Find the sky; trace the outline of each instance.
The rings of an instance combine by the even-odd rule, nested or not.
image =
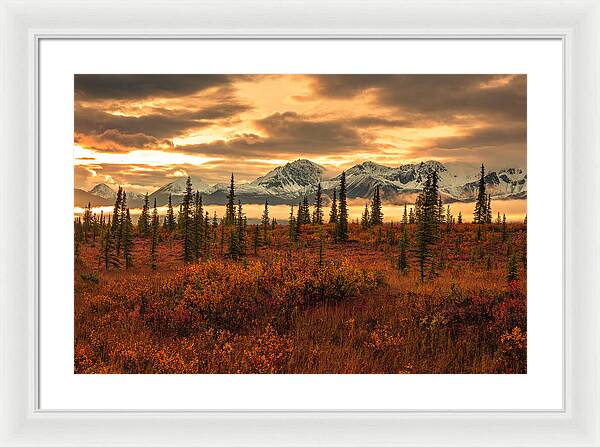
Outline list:
[[[287,162],[304,158],[320,164],[333,175],[367,160],[390,166],[435,159],[444,163],[479,166],[482,162],[490,169],[513,167],[526,169],[526,111],[527,75],[272,75],[137,75],[77,74],[75,78],[74,135],[75,187],[88,190],[98,183],[124,186],[128,191],[150,192],[180,176],[195,176],[210,184],[226,182],[233,171],[238,181],[250,181]]]

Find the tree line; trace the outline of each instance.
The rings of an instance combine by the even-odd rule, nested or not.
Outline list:
[[[269,217],[269,203],[266,199],[260,222],[249,234],[247,221],[241,200],[236,200],[235,178],[232,173],[226,202],[224,215],[220,220],[215,212],[211,218],[204,208],[201,194],[194,190],[189,176],[186,181],[185,191],[176,218],[171,194],[169,194],[166,213],[162,221],[162,230],[156,202],[150,207],[148,194],[146,194],[137,225],[137,236],[150,239],[149,248],[152,268],[157,269],[158,243],[165,237],[172,243],[173,239],[181,240],[181,258],[187,263],[196,262],[209,257],[212,250],[233,259],[244,258],[251,249],[256,254],[261,246],[270,245],[270,233],[278,226],[277,219]],[[439,176],[433,169],[427,175],[421,192],[416,199],[414,207],[408,210],[406,203],[401,221],[402,230],[398,242],[397,268],[405,274],[409,267],[408,257],[411,252],[416,258],[421,281],[425,281],[426,271],[432,276],[435,271],[433,257],[443,228],[449,231],[450,225],[464,222],[460,211],[455,219],[448,205],[444,207],[439,187]],[[136,234],[127,204],[127,193],[119,186],[112,214],[106,217],[102,211],[98,217],[93,212],[89,203],[82,216],[75,219],[75,256],[79,255],[79,243],[100,238],[101,248],[98,265],[104,265],[105,269],[124,267],[128,270],[133,264],[133,241]],[[320,226],[325,224],[323,191],[320,182],[316,188],[312,210],[306,195],[299,202],[297,206],[291,205],[287,231],[289,244],[298,242],[304,225]],[[334,242],[343,243],[349,240],[346,174],[342,172],[338,186],[334,187],[328,220]],[[482,165],[472,223],[478,224],[477,240],[481,239],[481,225],[492,223],[491,195],[486,192],[485,169]],[[380,187],[376,185],[370,202],[366,203],[360,222],[363,229],[378,227],[377,242],[381,240],[384,217]],[[506,216],[498,214],[495,223],[501,225],[503,243],[507,238]],[[415,224],[414,241],[410,242],[406,226]],[[322,262],[325,232],[321,231],[321,245],[319,249],[319,256]],[[388,242],[395,243],[392,231],[388,235]]]

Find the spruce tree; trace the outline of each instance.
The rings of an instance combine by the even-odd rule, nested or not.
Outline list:
[[[462,215],[461,211],[459,211],[457,221],[458,224],[462,224],[463,223],[462,219]]]
[[[507,281],[509,282],[516,281],[518,278],[517,262],[514,254],[511,249],[511,254],[510,254],[507,266]]]
[[[265,206],[262,215],[261,219],[261,223],[263,235],[263,241],[265,245],[269,245],[268,230],[270,223],[268,204],[268,200],[265,199]]]
[[[194,217],[193,213],[194,201],[191,179],[189,176],[186,181],[186,189],[180,209],[180,221],[179,223],[181,234],[183,241],[183,250],[182,257],[185,262],[192,262],[195,257],[194,234]]]
[[[235,202],[235,193],[234,176],[232,172],[231,177],[229,191],[227,196],[227,200],[225,217],[225,221],[226,225],[234,225],[236,217]]]
[[[407,208],[407,204],[405,204],[404,207],[403,215],[402,217],[401,224],[404,225],[408,224],[408,217]]]
[[[306,224],[310,225],[311,223],[310,211],[308,202],[308,198],[305,196],[303,197],[302,206],[302,210],[300,214],[302,218],[302,224]]]
[[[323,213],[322,192],[321,183],[318,183],[317,188],[315,195],[314,209],[313,214],[312,223],[315,225],[323,225]]]
[[[332,223],[337,224],[338,219],[337,198],[336,194],[336,190],[334,187],[333,194],[332,204],[331,206],[329,219],[329,223]]]
[[[399,240],[398,268],[402,274],[406,274],[408,270],[408,261],[407,254],[408,236],[406,226],[407,225],[403,225],[402,235]]]
[[[480,179],[478,185],[478,193],[474,213],[474,224],[485,224],[487,217],[487,198],[485,182],[485,169],[483,163],[481,166],[481,172]]]
[[[171,232],[175,231],[176,227],[176,223],[173,208],[172,201],[172,197],[169,193],[167,211],[165,219],[166,227],[166,229],[170,232]]]
[[[116,254],[114,248],[114,234],[113,236],[110,226],[103,230],[102,241],[102,259],[104,263],[106,271],[109,271],[110,267],[120,268],[121,263],[119,258]]]
[[[243,212],[241,201],[238,201],[237,215],[236,222],[236,230],[238,242],[238,252],[239,256],[245,256],[247,251],[246,248],[246,219]]]
[[[487,195],[486,214],[486,218],[485,220],[487,224],[491,224],[492,222],[492,216],[491,199],[491,195],[489,194]]]
[[[112,218],[111,231],[114,237],[120,234],[121,210],[123,190],[119,185],[114,206]]]
[[[288,238],[290,243],[296,242],[297,238],[297,228],[296,219],[294,215],[294,209],[293,204],[290,209],[290,214],[288,220]]]
[[[123,229],[122,234],[122,242],[123,254],[125,262],[125,267],[127,269],[133,266],[133,232],[134,230],[132,221],[130,215],[129,208],[126,208],[125,213],[125,218],[123,219],[122,226]]]
[[[146,237],[150,235],[150,223],[149,202],[149,198],[147,192],[144,197],[144,201],[141,213],[138,220],[138,231],[141,237]]]
[[[364,229],[368,228],[371,224],[371,219],[369,213],[369,209],[368,204],[365,204],[365,208],[361,217],[361,225],[363,229]]]
[[[340,183],[339,202],[339,207],[337,223],[336,228],[336,240],[341,242],[348,241],[348,210],[347,206],[346,183],[346,176],[344,171],[341,175]]]
[[[379,225],[383,224],[383,219],[382,206],[380,194],[380,190],[379,186],[376,186],[373,197],[371,207],[371,214],[370,216],[372,225]]]
[[[206,248],[204,244],[205,240],[205,218],[203,208],[202,197],[198,191],[194,195],[194,206],[192,216],[193,251],[195,260],[198,261],[201,256],[201,252]]]
[[[325,245],[325,234],[323,230],[321,228],[319,236],[319,252],[318,263],[319,267],[322,267],[324,263]]]
[[[424,282],[425,268],[430,265],[430,278],[434,273],[434,265],[432,253],[433,246],[437,241],[439,233],[438,227],[439,223],[438,216],[438,179],[437,172],[433,171],[428,174],[422,192],[417,198],[415,206],[416,222],[417,226],[415,235],[416,239],[415,244],[415,250],[419,265],[419,273],[421,282]]]
[[[210,224],[209,211],[205,211],[204,219],[200,219],[203,231],[203,235],[200,242],[202,248],[201,249],[204,253],[205,259],[209,259],[210,255],[211,231]]]
[[[438,195],[437,204],[437,220],[440,225],[444,223],[445,223],[445,219],[444,210],[442,202],[441,195]]]
[[[416,220],[415,219],[414,207],[412,208],[411,208],[409,212],[409,216],[408,223],[411,224],[415,224]]]
[[[155,197],[154,202],[154,206],[151,219],[151,227],[150,231],[151,237],[151,268],[156,271],[157,267],[157,256],[158,240],[159,222],[159,218]]]
[[[506,218],[505,214],[503,214],[502,221],[502,241],[503,243],[506,242],[507,238],[507,231]]]
[[[120,255],[123,242],[124,238],[126,217],[127,203],[127,194],[123,189],[121,200],[121,208],[119,214],[120,215],[119,232],[118,236],[116,239],[116,245],[117,255]]]

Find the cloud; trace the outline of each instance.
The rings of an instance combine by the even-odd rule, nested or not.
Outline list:
[[[497,147],[509,144],[526,144],[527,132],[526,126],[518,125],[520,126],[487,127],[473,130],[469,133],[464,135],[437,138],[429,141],[428,146],[435,148],[448,149],[459,149],[489,147]]]
[[[76,98],[89,100],[98,99],[109,99],[113,100],[128,99],[138,99],[154,97],[174,97],[191,94],[214,87],[226,86],[230,84],[232,80],[230,76],[224,75],[165,74],[75,74],[74,79]]]
[[[208,156],[251,157],[259,157],[274,158],[281,156],[346,152],[367,147],[376,146],[369,143],[367,137],[359,132],[351,123],[340,120],[318,120],[306,117],[294,112],[277,112],[266,117],[255,120],[253,124],[259,133],[251,133],[237,134],[226,140],[217,140],[207,143],[175,146],[174,150],[189,153],[200,153]]]
[[[75,111],[75,132],[81,134],[93,134],[98,135],[110,130],[115,130],[123,134],[142,134],[159,139],[168,138],[184,134],[191,129],[195,129],[209,125],[200,121],[188,118],[155,113],[139,116],[132,116],[118,115],[90,109],[86,108],[80,108]]]
[[[475,115],[482,119],[500,115],[506,120],[523,120],[526,116],[526,75],[318,75],[310,76],[314,95],[332,98],[350,98],[368,92],[375,94],[377,104],[388,107],[393,107],[406,112],[425,114],[431,118],[449,118],[462,115]]]

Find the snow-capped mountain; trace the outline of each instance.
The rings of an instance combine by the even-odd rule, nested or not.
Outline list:
[[[114,200],[116,197],[116,191],[104,183],[95,185],[91,190],[87,191],[94,195],[105,199],[109,199]]]
[[[105,183],[101,183],[96,185],[87,192],[96,197],[103,199],[105,203],[114,204],[115,198],[116,200],[117,191]],[[144,196],[143,194],[135,193],[137,192],[126,191],[127,195],[127,200],[130,207],[138,207],[143,204]]]
[[[187,177],[179,177],[172,181],[166,184],[157,190],[150,194],[149,199],[150,204],[153,204],[155,198],[158,206],[167,204],[169,195],[171,195],[173,203],[176,204],[181,203],[181,198],[185,195],[186,187]],[[192,188],[193,192],[198,191],[203,195],[211,190],[211,186],[197,177],[193,176],[191,178]]]
[[[472,201],[476,197],[480,172],[477,166],[451,164],[445,165],[437,161],[428,161],[391,167],[367,161],[346,170],[347,197],[352,198],[371,198],[376,187],[379,187],[384,201],[395,203],[403,203],[414,198],[415,194],[421,191],[428,173],[435,171],[439,174],[439,189],[445,201]],[[235,182],[235,197],[245,204],[260,204],[267,200],[272,204],[295,204],[306,195],[311,200],[320,182],[327,202],[334,188],[339,188],[340,174],[332,178],[327,178],[325,168],[309,160],[301,159],[278,167],[266,174],[248,183]],[[525,198],[527,194],[527,175],[524,170],[517,168],[507,168],[488,172],[485,177],[487,191],[494,199]],[[191,177],[192,189],[201,193],[205,204],[226,204],[230,181],[210,185],[197,177]],[[174,206],[180,203],[185,191],[187,177],[181,177],[164,185],[150,195],[150,205],[156,197],[158,206],[166,204],[171,193]],[[98,184],[88,193],[105,200],[114,200],[116,192],[106,184]],[[128,201],[132,207],[139,206],[143,200],[143,195],[128,193]]]
[[[296,195],[299,193],[306,193],[311,191],[322,179],[325,169],[319,165],[306,159],[300,159],[276,168],[265,175],[254,180],[250,185],[264,188],[272,194]]]

